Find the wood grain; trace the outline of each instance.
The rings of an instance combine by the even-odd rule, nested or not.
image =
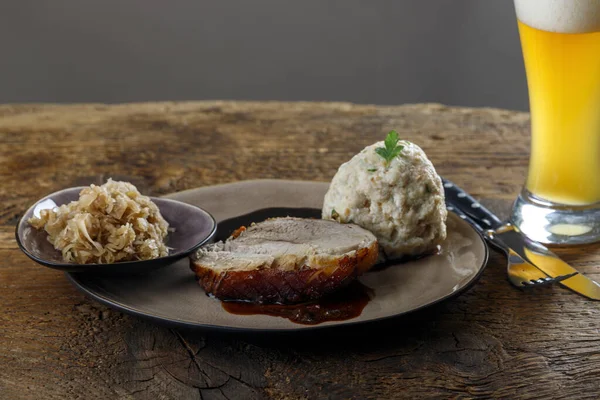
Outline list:
[[[131,180],[145,193],[158,195],[195,187],[255,178],[281,178],[329,181],[341,163],[391,129],[422,146],[440,173],[463,187],[501,216],[505,216],[526,175],[528,152],[528,114],[502,110],[455,108],[434,104],[382,107],[332,103],[289,103],[199,102],[108,105],[0,105],[0,356],[0,399],[102,399],[405,398],[598,398],[600,394],[600,307],[558,286],[521,292],[507,283],[504,258],[494,252],[480,282],[463,296],[401,319],[349,329],[305,335],[237,335],[176,330],[127,316],[83,298],[60,273],[37,265],[19,251],[14,240],[14,226],[27,207],[43,195],[70,186],[102,182],[109,177]],[[600,279],[600,249],[599,245],[558,251],[567,261]]]

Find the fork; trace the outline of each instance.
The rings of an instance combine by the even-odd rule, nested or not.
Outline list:
[[[544,273],[534,265],[525,260],[511,249],[493,240],[493,232],[484,229],[458,207],[452,204],[448,204],[446,210],[456,213],[459,217],[467,222],[480,232],[489,243],[495,248],[503,252],[507,258],[507,272],[509,281],[518,288],[530,288],[550,285],[569,278],[576,274],[561,275],[553,278]]]

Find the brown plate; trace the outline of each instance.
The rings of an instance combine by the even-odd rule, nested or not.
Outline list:
[[[225,312],[219,300],[208,297],[199,286],[189,268],[188,260],[181,260],[170,268],[153,271],[142,276],[117,278],[67,274],[74,285],[89,296],[105,304],[125,312],[163,322],[187,327],[261,331],[289,331],[314,329],[375,321],[405,314],[456,296],[468,289],[479,277],[487,261],[488,251],[483,239],[470,225],[450,212],[448,222],[448,237],[438,254],[367,273],[359,281],[372,290],[374,296],[358,317],[343,321],[331,321],[316,325],[301,325],[284,318],[265,315],[239,315]],[[218,222],[265,209],[321,209],[324,195],[328,187],[328,183],[273,180],[257,180],[195,189],[173,194],[168,197],[204,208],[212,214]],[[271,216],[272,211],[265,210],[259,218]],[[223,231],[232,228],[221,225],[221,236]]]

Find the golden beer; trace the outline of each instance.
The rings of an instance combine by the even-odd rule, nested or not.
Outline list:
[[[528,176],[524,189],[515,200],[510,219],[513,225],[531,239],[550,244],[581,244],[600,241],[600,0],[514,0],[528,83],[531,117],[531,153]]]
[[[600,202],[600,32],[572,33],[549,32],[529,26],[519,20],[519,29],[526,68],[530,102],[532,139],[529,172],[526,187],[532,194],[556,203],[578,205]]]

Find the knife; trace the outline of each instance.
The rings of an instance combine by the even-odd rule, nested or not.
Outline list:
[[[543,272],[534,265],[525,260],[507,246],[503,246],[500,242],[494,240],[486,234],[487,230],[482,228],[481,226],[467,215],[455,204],[446,199],[447,203],[447,209],[454,212],[462,219],[466,221],[483,234],[487,242],[506,254],[507,260],[507,273],[509,282],[519,289],[538,287],[544,285],[549,285],[571,277],[575,274],[564,275],[558,276],[553,278]]]
[[[506,246],[517,254],[524,260],[532,264],[551,277],[574,274],[571,278],[561,280],[560,284],[585,297],[595,300],[600,300],[600,284],[585,276],[565,262],[543,245],[528,238],[520,233],[517,227],[508,222],[503,222],[463,190],[452,182],[442,178],[446,197],[448,203],[456,205],[462,212],[481,226],[487,228],[486,235],[490,240],[500,246]]]

